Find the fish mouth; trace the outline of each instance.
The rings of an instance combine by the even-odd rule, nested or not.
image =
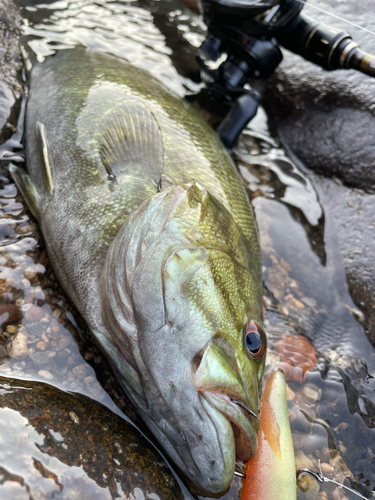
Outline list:
[[[237,401],[222,393],[209,391],[203,391],[202,394],[211,406],[212,406],[226,417],[232,426],[235,444],[236,461],[245,463],[255,455],[257,448],[257,435],[252,420],[258,417],[252,411],[250,414],[245,404],[240,401]]]

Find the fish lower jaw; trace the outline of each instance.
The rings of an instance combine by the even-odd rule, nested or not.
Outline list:
[[[236,461],[244,462],[244,463],[251,459],[255,454],[257,449],[257,437],[255,429],[247,416],[245,415],[243,410],[238,406],[226,395],[221,393],[205,391],[202,394],[211,406],[222,413],[229,421],[232,427],[235,446]]]

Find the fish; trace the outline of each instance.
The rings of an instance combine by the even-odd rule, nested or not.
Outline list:
[[[258,410],[264,369],[267,341],[263,320],[261,258],[257,230],[251,206],[232,159],[211,127],[189,103],[177,96],[148,73],[113,56],[78,47],[60,51],[32,68],[26,116],[27,171],[13,165],[10,169],[17,185],[39,223],[50,261],[60,283],[109,361],[118,382],[129,401],[161,447],[197,492],[213,496],[229,489],[234,473],[236,460],[246,462],[257,450]]]

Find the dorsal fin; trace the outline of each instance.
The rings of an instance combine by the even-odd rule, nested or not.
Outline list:
[[[158,123],[147,105],[139,102],[130,102],[119,106],[110,111],[105,118],[100,139],[100,154],[102,162],[109,174],[119,181],[126,176],[143,178],[152,182],[156,187],[160,180],[164,163],[164,156],[162,136]]]
[[[50,196],[53,192],[54,187],[53,170],[53,164],[48,142],[45,129],[44,124],[38,121],[36,122],[38,143],[40,150],[40,152],[42,163],[41,167],[44,187]]]

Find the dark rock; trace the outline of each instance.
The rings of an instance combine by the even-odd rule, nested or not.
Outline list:
[[[68,394],[46,384],[0,378],[0,499],[5,500],[20,498],[66,499],[77,498],[81,500],[124,498],[172,500],[184,499],[183,495],[169,468],[159,454],[133,426],[100,404],[82,396]]]
[[[16,130],[19,107],[22,94],[21,69],[21,61],[19,49],[19,42],[20,28],[22,19],[18,9],[11,0],[3,0],[0,4],[0,144],[7,140]]]
[[[3,330],[6,326],[10,324],[18,323],[23,319],[23,315],[19,307],[13,304],[4,304],[0,306],[0,325]]]
[[[373,249],[375,245],[374,210],[375,198],[373,194],[375,187],[375,100],[374,95],[375,79],[353,70],[328,72],[286,51],[284,60],[268,84],[264,103],[283,143],[303,164],[326,177],[334,176],[342,180],[345,185],[327,178],[314,178],[324,210],[334,218],[340,252],[343,256],[347,280],[352,298],[356,305],[365,315],[365,326],[371,342],[375,346],[375,259]],[[375,24],[375,0],[369,0],[366,5],[353,2],[339,2],[335,0],[315,0],[314,5],[366,28],[372,31]],[[374,53],[374,35],[306,5],[302,12],[316,20],[349,32],[362,49]],[[361,188],[362,192],[352,188]]]
[[[343,259],[349,291],[353,301],[364,316],[363,321],[360,317],[356,318],[365,328],[372,345],[375,346],[375,228],[375,195],[361,192],[336,183],[329,179],[319,176],[315,176],[314,181],[315,186],[319,191],[320,200],[326,211],[334,219],[339,249]]]
[[[8,354],[7,350],[4,345],[0,344],[0,361],[8,356]]]

